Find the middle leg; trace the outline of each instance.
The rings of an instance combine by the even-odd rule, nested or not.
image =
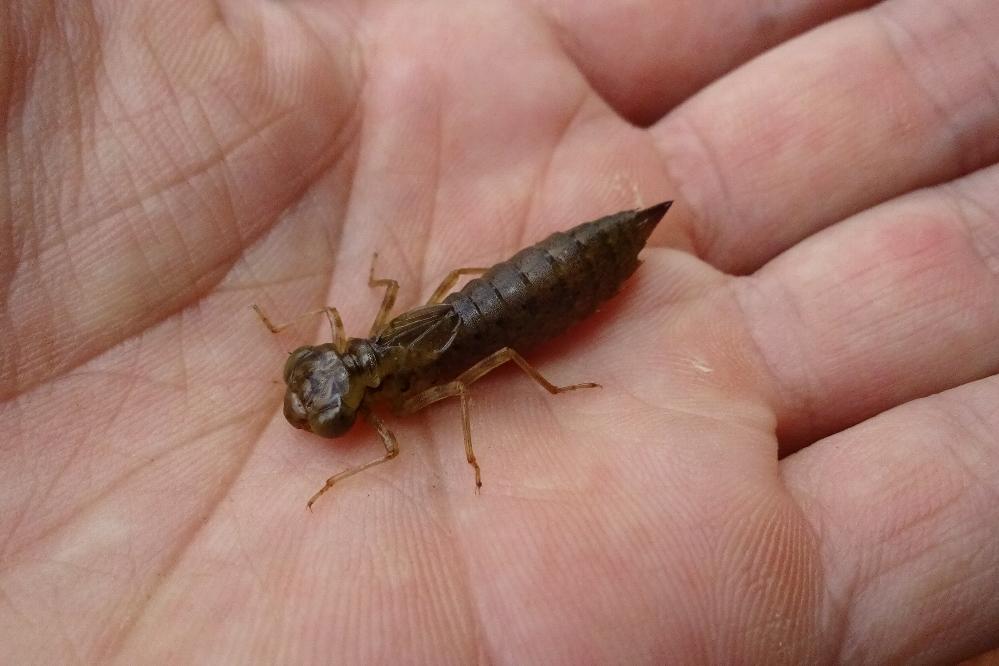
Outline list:
[[[457,396],[461,398],[462,420],[466,454],[469,463],[475,470],[476,488],[482,487],[480,469],[475,457],[471,437],[468,389],[470,385],[492,370],[509,361],[515,362],[525,373],[549,392],[555,394],[586,388],[597,388],[599,384],[588,382],[562,386],[554,385],[512,348],[503,348],[480,361],[464,372],[455,380],[446,384],[429,388],[404,401],[401,409],[402,413],[413,413],[429,405],[444,399]]]
[[[481,477],[481,471],[475,455],[472,443],[469,411],[470,405],[467,385],[459,379],[445,384],[429,388],[404,402],[402,412],[410,413],[435,402],[450,397],[460,397],[461,411],[464,441],[467,462],[473,467],[475,475],[476,491],[482,486]]]
[[[554,384],[547,379],[512,348],[507,347],[499,350],[486,357],[458,376],[454,382],[429,388],[405,400],[402,406],[402,413],[413,413],[440,400],[458,395],[458,391],[446,389],[454,384],[461,383],[467,387],[488,373],[503,364],[512,360],[531,378],[552,395],[585,388],[599,388],[599,384],[591,382],[560,386]]]
[[[489,372],[507,362],[512,360],[524,372],[552,395],[585,388],[599,388],[599,384],[592,382],[587,382],[561,386],[555,385],[547,379],[512,348],[507,347],[499,350],[477,363],[457,378],[467,384],[471,384]]]

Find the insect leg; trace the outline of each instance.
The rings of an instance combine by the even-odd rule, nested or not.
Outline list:
[[[474,468],[476,489],[481,488],[481,471],[473,450],[469,411],[470,403],[467,384],[459,379],[442,385],[429,388],[414,396],[404,402],[402,411],[406,413],[415,412],[432,403],[451,397],[460,396],[464,442],[467,462]]]
[[[450,271],[433,293],[427,303],[427,305],[439,304],[443,299],[451,290],[460,277],[464,275],[480,275],[489,269],[474,267],[472,268],[460,268]]]
[[[377,431],[381,438],[386,450],[386,455],[358,466],[346,469],[327,479],[323,487],[309,499],[307,506],[310,510],[313,504],[336,483],[359,472],[392,459],[398,455],[399,451],[397,439],[392,432],[378,416],[366,408],[362,413],[364,417]]]
[[[587,382],[563,386],[558,386],[550,382],[536,369],[531,365],[517,352],[511,348],[503,348],[490,355],[460,375],[457,380],[463,381],[467,384],[471,384],[492,370],[509,361],[513,361],[531,378],[551,394],[555,394],[585,388],[599,387],[599,383]]]
[[[275,325],[257,304],[252,304],[251,307],[269,330],[275,335],[301,319],[318,314],[325,314],[329,322],[334,345],[340,351],[344,351],[346,344],[346,337],[341,316],[335,307],[327,307],[317,310],[304,313],[281,325]]]
[[[511,360],[533,379],[550,393],[555,394],[585,388],[599,387],[599,384],[589,382],[563,386],[558,386],[550,382],[518,353],[510,348],[503,348],[480,361],[460,375],[456,380],[443,385],[429,388],[404,401],[401,412],[413,413],[431,404],[449,397],[457,396],[461,397],[462,418],[467,460],[475,470],[477,488],[481,486],[481,478],[479,466],[476,460],[472,446],[469,409],[468,386],[492,370]]]
[[[369,337],[372,337],[383,328],[388,319],[395,301],[399,287],[399,283],[395,279],[381,278],[375,278],[374,275],[378,254],[374,252],[369,272],[368,287],[374,287],[385,286],[385,291],[382,303],[369,332]]]

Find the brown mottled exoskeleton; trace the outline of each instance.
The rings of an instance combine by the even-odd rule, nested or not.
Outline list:
[[[386,287],[383,303],[366,339],[347,339],[336,308],[324,308],[333,332],[333,342],[293,350],[284,367],[285,394],[284,413],[291,425],[328,438],[346,434],[360,413],[378,431],[387,452],[382,457],[333,475],[308,502],[309,507],[336,482],[398,455],[397,439],[372,408],[381,402],[396,413],[409,414],[447,397],[460,397],[466,456],[475,473],[476,490],[481,486],[481,473],[472,448],[469,414],[468,386],[506,361],[512,361],[551,394],[599,386],[590,382],[558,387],[547,380],[518,353],[558,334],[596,310],[599,303],[612,296],[639,265],[638,254],[672,202],[664,202],[649,208],[618,213],[557,233],[490,268],[460,268],[449,273],[424,306],[410,310],[387,322],[399,286],[395,280],[375,278],[373,263],[368,285]],[[478,275],[457,292],[446,295],[462,275]],[[274,326],[257,305],[252,306],[271,331],[276,333],[286,326]]]

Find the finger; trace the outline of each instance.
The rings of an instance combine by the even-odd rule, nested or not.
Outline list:
[[[999,39],[999,4],[989,0],[943,3],[930,0],[886,2],[876,8],[835,21],[776,48],[708,88],[664,119],[653,131],[673,181],[689,205],[676,207],[700,256],[724,269],[739,272],[752,270],[802,238],[831,223],[884,200],[919,187],[949,180],[995,162],[999,154]]]
[[[733,67],[781,41],[841,14],[872,4],[875,0],[797,0],[777,4],[755,0],[746,3],[740,1],[664,3],[651,1],[620,3],[593,2],[581,3],[574,0],[538,0],[538,5],[553,24],[564,48],[596,91],[621,115],[639,124],[652,122],[690,94]]]
[[[839,661],[847,663],[953,663],[999,645],[999,505],[995,500],[999,493],[999,378],[993,377],[894,409],[816,444],[782,461],[782,475],[821,541],[831,633],[843,637]]]
[[[788,449],[852,424],[902,402],[989,375],[999,368],[999,275],[999,165],[946,186],[912,194],[861,214],[791,249],[750,278],[739,278],[734,284],[749,330],[777,385],[777,412],[782,445]]]

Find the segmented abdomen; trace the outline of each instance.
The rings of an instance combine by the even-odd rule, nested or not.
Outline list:
[[[519,252],[510,259],[494,266],[479,278],[473,279],[461,290],[448,296],[444,302],[453,305],[462,323],[455,341],[439,360],[442,375],[455,375],[500,348],[511,347],[521,352],[558,334],[595,311],[600,303],[613,295],[638,266],[638,255],[652,231],[670,206],[668,202],[644,210],[623,212],[579,225],[565,232],[556,232],[544,240]]]

